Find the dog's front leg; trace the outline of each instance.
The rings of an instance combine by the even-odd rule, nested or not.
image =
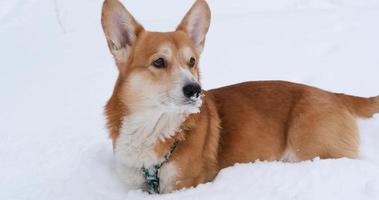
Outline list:
[[[145,180],[142,173],[141,169],[139,168],[128,166],[124,164],[120,163],[119,162],[116,166],[116,170],[119,176],[126,185],[126,188],[128,191],[131,190],[143,189]]]

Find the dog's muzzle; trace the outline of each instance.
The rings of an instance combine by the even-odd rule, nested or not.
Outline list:
[[[201,90],[201,86],[199,84],[195,83],[191,83],[186,85],[185,85],[182,90],[183,90],[183,93],[185,97],[190,98],[198,98],[200,96]]]

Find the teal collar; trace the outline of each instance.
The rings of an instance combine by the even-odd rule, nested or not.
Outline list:
[[[159,170],[163,164],[165,164],[169,159],[172,153],[175,149],[177,145],[178,142],[176,141],[170,146],[170,150],[164,155],[164,158],[163,162],[147,167],[143,166],[142,168],[142,172],[145,179],[146,189],[149,194],[159,194],[160,187],[159,182],[159,178],[158,174]]]

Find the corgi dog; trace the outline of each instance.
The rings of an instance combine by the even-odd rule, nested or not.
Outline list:
[[[118,68],[119,74],[111,97],[106,105],[105,111],[108,127],[113,144],[117,173],[129,190],[140,189],[153,193],[167,193],[184,188],[194,187],[202,183],[212,181],[221,169],[240,163],[248,163],[257,160],[295,162],[316,158],[358,158],[359,134],[355,118],[369,118],[379,111],[379,96],[366,98],[334,93],[305,85],[281,81],[267,81],[247,82],[205,91],[201,87],[199,69],[200,56],[204,46],[207,32],[209,28],[211,15],[209,7],[205,0],[196,1],[173,32],[153,32],[145,30],[118,0],[105,0],[102,9],[102,25],[108,46]]]

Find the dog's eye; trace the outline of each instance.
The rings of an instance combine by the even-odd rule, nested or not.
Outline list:
[[[188,64],[190,68],[191,67],[192,69],[192,66],[193,68],[196,62],[195,58],[191,57]]]
[[[159,58],[155,60],[154,60],[152,64],[154,67],[159,68],[165,68],[166,67],[165,60],[163,58]]]

